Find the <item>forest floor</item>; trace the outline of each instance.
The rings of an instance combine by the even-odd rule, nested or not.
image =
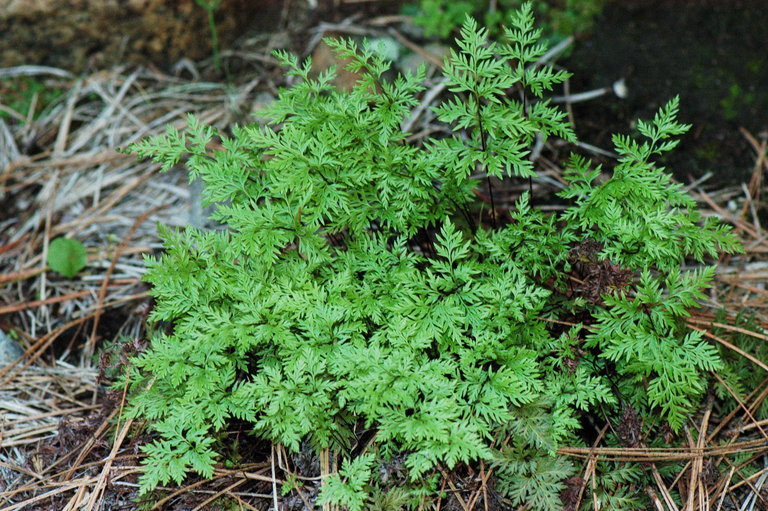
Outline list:
[[[34,101],[19,109],[5,108],[0,119],[0,327],[7,353],[0,364],[0,510],[135,509],[141,445],[147,440],[131,421],[120,420],[125,395],[108,387],[114,365],[145,346],[151,299],[144,281],[144,255],[161,251],[156,224],[178,227],[206,225],[196,185],[190,185],[182,165],[160,175],[159,165],[117,150],[143,138],[165,132],[167,124],[183,130],[189,113],[227,133],[233,125],[252,122],[259,109],[270,103],[286,81],[270,51],[285,46],[321,62],[330,59],[320,40],[324,34],[391,38],[429,66],[431,77],[440,61],[440,47],[428,47],[401,28],[408,20],[396,14],[367,11],[355,4],[325,22],[303,14],[300,28],[281,18],[274,32],[255,34],[220,54],[227,74],[214,70],[213,61],[186,62],[168,71],[141,65],[102,69],[76,76],[62,69],[21,66],[14,71],[55,91],[41,107]],[[725,84],[732,97],[716,104],[725,122],[710,119],[686,144],[688,161],[676,175],[706,214],[715,216],[735,227],[747,254],[719,261],[716,283],[705,306],[692,318],[713,342],[728,343],[731,335],[745,335],[768,343],[768,237],[763,177],[768,168],[768,134],[738,116],[740,111],[763,111],[759,96],[745,104],[748,85]],[[599,434],[592,449],[562,447],[560,453],[582,462],[582,475],[571,483],[580,502],[598,460],[643,461],[658,484],[645,489],[659,509],[768,509],[765,460],[768,453],[768,424],[753,417],[768,395],[768,362],[743,353],[766,378],[735,411],[722,415],[712,403],[698,414],[687,442],[672,450],[601,448]],[[241,440],[243,447],[237,467],[218,469],[211,479],[189,479],[184,486],[165,488],[163,498],[150,509],[266,509],[278,497],[284,509],[304,509],[307,494],[278,495],[280,483],[301,469],[295,457],[262,442]],[[570,94],[607,86],[625,77],[632,93],[627,103],[610,92],[594,102],[564,103],[584,143],[577,149],[609,167],[614,158],[604,134],[622,122],[624,132],[631,130],[628,117],[650,106],[645,85],[631,79],[645,74],[612,61],[594,63],[606,36],[598,35],[575,43],[572,54],[574,71],[593,74],[571,82]],[[446,474],[445,482],[453,491],[424,509],[477,509],[487,480],[468,470]],[[72,279],[53,272],[47,262],[50,242],[61,236],[79,239],[87,248],[87,265]],[[535,195],[557,208],[556,183],[561,181],[564,148],[551,141],[536,160],[542,176],[532,182]],[[661,476],[657,467],[673,460],[682,467],[675,477]],[[508,182],[505,187],[510,203],[529,183]],[[412,131],[431,130],[431,119],[424,115]],[[687,499],[681,508],[672,501],[672,487]],[[744,312],[752,317],[750,330],[738,320]],[[314,462],[306,462],[305,476],[314,476]],[[337,85],[345,87],[353,77],[342,75]],[[722,323],[714,323],[716,311],[724,311]],[[718,151],[726,150],[729,157],[717,161]],[[740,54],[750,60],[751,44]],[[440,84],[430,77],[427,90]],[[750,454],[733,461],[731,454]]]

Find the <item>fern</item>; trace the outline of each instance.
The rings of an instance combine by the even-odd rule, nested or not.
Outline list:
[[[368,495],[366,488],[372,476],[371,471],[374,460],[373,454],[364,454],[349,462],[336,474],[330,477],[325,484],[323,492],[318,500],[318,504],[332,503],[343,506],[350,511],[363,511]]]
[[[509,497],[514,506],[528,505],[534,509],[551,510],[562,509],[560,494],[565,488],[564,480],[573,474],[573,467],[570,461],[533,450],[521,448],[503,450],[495,463],[497,476],[503,482],[502,493]]]
[[[675,121],[679,100],[675,97],[657,114],[652,123],[639,122],[638,130],[649,139],[641,144],[618,134],[613,139],[620,160],[610,179],[596,186],[592,184],[599,173],[599,169],[590,169],[585,159],[574,157],[566,177],[571,187],[560,193],[561,197],[574,200],[575,204],[565,212],[562,219],[584,231],[594,231],[593,239],[602,245],[601,257],[634,270],[652,266],[665,271],[678,267],[687,257],[703,262],[705,254],[714,258],[720,251],[733,252],[738,242],[728,228],[709,218],[703,225],[692,198],[683,192],[680,184],[673,183],[671,176],[649,159],[675,148],[678,140],[669,140],[674,135],[683,133],[690,127]]]
[[[685,275],[675,268],[664,280],[665,293],[659,279],[652,277],[648,270],[643,271],[635,295],[631,298],[622,293],[606,297],[605,302],[608,308],[597,313],[594,332],[587,337],[586,347],[599,347],[602,357],[615,362],[618,373],[631,377],[637,384],[646,384],[648,404],[658,407],[675,431],[680,427],[694,402],[691,398],[701,394],[706,386],[703,374],[721,367],[716,349],[702,341],[702,333],[683,328],[679,319],[688,315],[687,308],[696,304],[695,299],[705,297],[700,291],[708,286],[714,274],[714,268],[710,267]]]
[[[527,152],[538,137],[575,138],[563,114],[542,97],[567,75],[532,63],[544,52],[527,3],[512,20],[503,42],[488,42],[486,31],[469,18],[444,69],[450,92],[434,112],[455,134],[417,145],[400,128],[423,91],[423,71],[389,80],[382,77],[390,65],[368,48],[345,40],[330,43],[361,77],[351,93],[339,93],[330,86],[333,70],[311,79],[308,65],[281,51],[275,54],[299,81],[281,94],[268,113],[272,125],[237,127],[228,138],[190,117],[187,131],[147,140],[128,148],[169,168],[185,159],[191,175],[204,181],[204,201],[216,207],[213,217],[229,227],[222,231],[160,229],[166,252],[146,260],[156,304],[150,319],[169,322],[173,329],[153,337],[150,349],[134,358],[130,375],[130,414],[147,420],[156,437],[147,447],[142,493],[192,472],[208,477],[221,456],[226,426],[235,419],[251,423],[254,434],[297,451],[303,443],[340,454],[343,469],[325,484],[320,500],[355,510],[386,499],[389,490],[373,471],[374,462],[402,456],[412,487],[390,496],[395,500],[435,492],[435,469],[486,460],[498,468],[499,490],[516,504],[554,510],[572,466],[554,455],[561,441],[576,441],[583,414],[633,405],[652,426],[665,422],[678,429],[703,393],[707,372],[723,367],[719,353],[683,323],[714,276],[711,266],[682,273],[681,262],[741,250],[729,229],[712,220],[701,221],[692,201],[652,160],[672,148],[686,127],[676,121],[677,101],[673,100],[650,122],[637,125],[646,142],[614,137],[620,160],[609,180],[596,184],[600,171],[574,155],[567,171],[568,187],[560,195],[572,203],[563,213],[545,214],[524,193],[504,217],[491,208],[491,225],[478,225],[472,220],[478,186],[493,196],[491,177],[517,179],[536,175]],[[350,452],[359,425],[376,432],[370,451],[354,457]],[[564,332],[559,323],[576,319],[582,323]],[[213,136],[220,136],[222,150],[208,150]],[[470,176],[477,172],[490,176],[484,183]]]

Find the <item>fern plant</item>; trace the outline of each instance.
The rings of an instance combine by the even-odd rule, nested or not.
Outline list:
[[[677,99],[671,101],[652,122],[638,124],[645,143],[618,136],[613,140],[622,157],[609,180],[598,181],[601,171],[574,155],[567,171],[568,188],[560,194],[573,204],[562,213],[547,214],[533,207],[526,192],[507,213],[493,206],[493,178],[525,178],[537,175],[528,153],[537,136],[575,140],[564,114],[542,97],[567,74],[533,64],[545,52],[528,3],[510,19],[503,42],[488,42],[487,31],[468,18],[444,69],[450,93],[434,111],[455,135],[415,144],[400,128],[423,90],[423,70],[388,81],[382,77],[390,65],[369,49],[344,40],[329,42],[362,78],[351,92],[337,92],[331,84],[333,70],[310,79],[309,65],[284,52],[275,54],[300,81],[284,91],[268,112],[271,127],[239,126],[226,138],[191,117],[184,134],[173,130],[128,148],[169,168],[185,158],[191,177],[204,181],[204,200],[216,206],[213,218],[230,228],[222,231],[161,229],[166,252],[147,261],[156,304],[150,319],[171,322],[172,329],[153,338],[149,350],[133,358],[129,374],[131,415],[147,420],[157,438],[146,447],[141,492],[173,480],[179,484],[190,471],[209,477],[223,450],[225,426],[234,419],[250,422],[256,435],[297,451],[303,443],[340,454],[342,470],[325,482],[320,500],[356,511],[384,498],[386,488],[374,464],[402,456],[411,484],[391,494],[391,500],[418,505],[419,496],[434,490],[436,469],[484,460],[496,466],[498,491],[517,504],[554,510],[572,466],[554,455],[561,441],[577,441],[581,414],[633,406],[649,423],[679,428],[705,389],[707,372],[721,367],[717,352],[682,322],[713,277],[712,267],[682,272],[681,262],[741,250],[730,230],[710,219],[701,220],[692,201],[652,159],[677,144],[671,137],[688,129],[676,121]],[[365,454],[353,456],[351,447],[360,426],[376,433]],[[492,198],[483,223],[474,221],[483,205],[475,199],[480,188]],[[219,136],[223,150],[209,152],[208,143]]]

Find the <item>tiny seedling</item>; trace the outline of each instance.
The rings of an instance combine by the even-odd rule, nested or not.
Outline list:
[[[87,254],[85,246],[77,240],[73,239],[60,237],[51,242],[48,249],[47,260],[48,265],[56,272],[70,279],[75,277],[87,264]]]
[[[220,52],[218,38],[218,32],[215,21],[214,13],[220,6],[222,0],[195,0],[196,4],[206,11],[208,24],[211,37],[211,43],[214,65],[217,70],[221,70]]]

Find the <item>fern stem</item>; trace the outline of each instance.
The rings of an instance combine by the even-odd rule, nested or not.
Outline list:
[[[475,99],[477,103],[477,109],[476,114],[478,121],[478,129],[480,130],[481,148],[483,153],[487,153],[487,145],[486,141],[487,133],[484,128],[480,111],[480,99],[475,92]],[[490,175],[486,175],[486,180],[489,194],[491,211],[491,219],[493,228],[496,229],[497,225],[495,203],[492,183],[490,179]],[[487,167],[484,165],[483,171],[487,172]]]

